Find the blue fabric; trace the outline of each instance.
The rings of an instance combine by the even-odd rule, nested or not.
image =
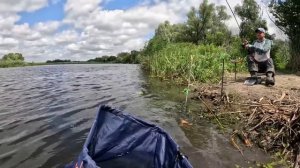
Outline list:
[[[186,157],[180,154],[178,145],[174,141],[165,131],[158,127],[131,116],[124,114],[120,111],[111,108],[107,106],[101,106],[96,119],[91,129],[82,151],[77,160],[71,164],[66,166],[66,168],[193,168]]]

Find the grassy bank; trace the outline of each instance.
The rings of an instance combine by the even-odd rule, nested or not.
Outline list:
[[[224,58],[225,64],[225,71],[234,71],[234,64],[230,62],[233,57],[222,47],[217,47],[214,45],[196,45],[189,43],[176,43],[172,44],[168,44],[162,49],[152,55],[144,57],[143,63],[143,67],[149,71],[152,76],[169,79],[176,80],[183,82],[190,81],[205,82],[209,82],[213,83],[217,82],[221,79],[222,71],[222,63]],[[244,65],[239,63],[238,69],[239,71],[244,70]]]

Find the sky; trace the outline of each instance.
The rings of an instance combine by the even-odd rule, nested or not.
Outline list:
[[[40,62],[55,59],[68,59],[80,61],[89,59],[105,55],[115,55],[120,52],[125,52],[133,50],[139,50],[143,48],[145,44],[153,35],[156,27],[161,23],[168,20],[172,23],[178,23],[186,21],[186,15],[190,8],[199,6],[202,0],[0,0],[0,57],[11,52],[18,52],[22,53],[26,61]],[[238,32],[237,26],[232,17],[228,22],[229,27],[233,33]],[[268,20],[269,28],[269,32],[274,33],[279,33],[275,26]],[[226,5],[225,0],[209,0],[209,2],[218,5]],[[240,0],[229,0],[232,7],[242,2]],[[267,18],[266,11],[262,17]],[[257,0],[261,5],[263,0]]]

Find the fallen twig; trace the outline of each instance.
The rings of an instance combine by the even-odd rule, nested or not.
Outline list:
[[[299,153],[296,157],[294,164],[294,168],[300,168],[300,155]]]
[[[237,144],[234,139],[235,134],[237,133],[235,131],[231,136],[230,140],[231,138],[231,142],[236,149],[238,149],[238,150],[241,154],[243,157],[244,159],[244,155],[243,152],[239,146]]]

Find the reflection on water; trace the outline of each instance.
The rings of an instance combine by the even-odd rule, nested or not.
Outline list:
[[[95,116],[99,104],[108,104],[131,113],[136,116],[160,126],[170,133],[182,147],[184,152],[189,156],[194,167],[213,167],[218,164],[224,167],[231,167],[236,163],[244,163],[237,151],[228,144],[225,138],[216,132],[214,128],[205,121],[195,124],[190,128],[181,129],[176,122],[181,117],[189,117],[180,110],[180,102],[184,99],[177,95],[182,95],[181,88],[170,89],[168,85],[164,85],[157,82],[149,82],[143,76],[138,65],[60,65],[56,66],[43,66],[19,68],[0,69],[0,167],[7,168],[18,167],[22,168],[27,167],[33,168],[38,167],[59,167],[73,160],[80,152]]]

